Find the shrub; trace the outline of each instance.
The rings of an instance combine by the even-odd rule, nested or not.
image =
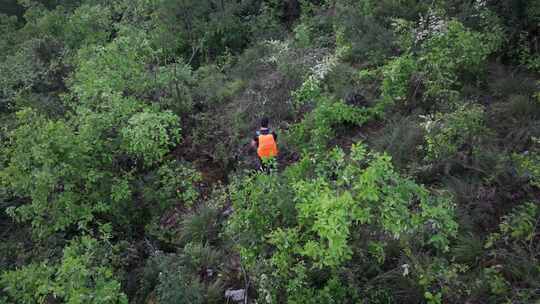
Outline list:
[[[126,151],[134,156],[142,158],[146,165],[150,165],[162,159],[164,155],[168,152],[170,148],[178,143],[180,136],[180,129],[178,125],[178,117],[171,112],[158,112],[146,110],[135,114],[127,121],[127,126],[120,130]]]
[[[106,96],[114,93],[131,94],[139,97],[153,85],[152,76],[147,70],[145,65],[149,63],[152,48],[144,32],[130,33],[119,37],[109,44],[105,46],[89,46],[80,50],[78,56],[79,65],[71,80],[71,92],[77,96],[83,104],[91,105],[97,101],[99,101],[101,96]]]
[[[329,143],[336,135],[334,128],[339,125],[343,124],[356,125],[361,125],[373,117],[375,112],[371,109],[357,108],[346,104],[342,101],[333,101],[325,97],[320,97],[316,99],[317,103],[315,108],[305,116],[301,122],[292,126],[287,134],[288,142],[292,143],[296,148],[303,152],[314,153],[318,153],[324,151],[327,147]]]
[[[46,300],[51,295],[68,303],[81,303],[85,302],[98,304],[115,303],[127,303],[127,297],[121,292],[120,285],[114,278],[110,264],[110,257],[107,252],[107,246],[92,238],[84,236],[71,242],[64,250],[62,259],[58,265],[36,264],[27,266],[19,270],[3,273],[1,278],[0,284],[4,285],[9,297],[19,303],[40,303]]]
[[[534,185],[540,188],[540,152],[533,151],[529,153],[529,152],[521,154],[514,154],[513,158],[517,162],[520,173],[527,175],[527,176],[533,186]],[[538,140],[536,140],[536,141],[538,145]]]
[[[432,246],[442,251],[449,250],[449,240],[457,233],[457,224],[453,221],[452,204],[447,199],[431,197],[426,189],[394,172],[388,156],[367,152],[365,146],[359,144],[352,147],[348,158],[336,148],[328,157],[312,156],[287,169],[286,175],[294,204],[295,212],[284,213],[279,207],[291,200],[274,186],[282,184],[280,175],[256,175],[245,180],[245,184],[250,190],[253,181],[273,180],[250,191],[232,188],[233,207],[237,210],[231,219],[229,227],[231,234],[241,241],[237,244],[249,270],[260,271],[273,280],[271,291],[262,281],[260,287],[271,298],[279,298],[278,293],[280,289],[286,291],[286,299],[295,302],[324,301],[323,291],[327,290],[332,296],[341,299],[352,296],[347,291],[330,287],[343,282],[339,275],[342,266],[357,252],[365,252],[365,248],[351,247],[351,235],[363,232],[374,237],[373,241],[384,239],[400,239],[405,248],[409,248],[409,242],[422,246]],[[271,212],[263,212],[260,208],[270,208],[266,202],[270,197],[273,207]],[[263,260],[259,269],[254,262],[257,258]],[[277,226],[282,217],[290,220]],[[304,162],[312,166],[304,168]],[[413,234],[417,236],[414,240],[410,238]],[[320,276],[319,271],[328,274]],[[303,169],[294,168],[301,165]]]
[[[483,70],[484,64],[488,56],[499,48],[502,42],[502,32],[496,25],[494,31],[482,33],[465,28],[463,24],[456,20],[447,21],[441,20],[441,24],[419,37],[417,32],[413,29],[399,30],[405,32],[404,36],[411,35],[413,37],[403,37],[402,41],[415,41],[407,44],[407,50],[404,54],[391,60],[381,68],[383,81],[381,97],[386,103],[406,100],[422,93],[424,101],[429,101],[431,105],[441,100],[455,102],[463,79],[476,78]],[[414,47],[418,43],[418,51]]]
[[[393,163],[396,167],[401,169],[412,168],[417,164],[421,162],[423,156],[419,148],[420,148],[424,141],[424,131],[418,123],[413,117],[409,116],[410,117],[398,117],[389,121],[381,132],[376,135],[372,141],[379,151],[388,153],[392,158]]]
[[[539,251],[537,239],[539,235],[538,226],[540,219],[539,209],[536,203],[528,202],[517,207],[504,217],[497,232],[490,234],[485,244],[485,248],[489,250],[488,255],[498,261],[496,265],[489,267],[484,270],[492,301],[502,302],[512,298],[519,302],[533,302],[539,298],[535,290],[539,289],[540,275],[540,267],[538,267]]]
[[[375,4],[370,1],[338,1],[337,10],[337,23],[343,32],[343,38],[351,44],[351,59],[358,61],[366,60],[373,61],[381,60],[390,55],[394,44],[394,36],[391,30],[387,25],[384,20],[377,19],[373,7]]]
[[[477,149],[476,145],[480,142],[481,137],[486,135],[489,131],[485,125],[484,111],[483,107],[476,105],[462,105],[454,112],[447,114],[443,114],[439,113],[433,116],[425,116],[426,121],[422,124],[425,130],[426,150],[428,160],[437,161],[446,160],[455,156],[465,144],[472,146],[473,151]]]
[[[202,175],[188,164],[171,161],[165,163],[158,169],[157,173],[159,177],[158,189],[153,190],[158,193],[160,203],[165,204],[161,207],[164,209],[173,205],[173,202],[180,201],[187,207],[193,207],[199,196],[197,185],[202,179]]]
[[[222,303],[224,291],[221,280],[219,279],[221,267],[222,254],[209,246],[198,243],[188,243],[180,254],[157,255],[149,259],[145,268],[145,282],[156,291],[157,299],[160,303]]]
[[[192,213],[185,215],[182,220],[180,231],[181,239],[183,243],[192,243],[215,244],[219,237],[220,225],[220,214],[219,210],[208,206],[201,206]]]
[[[63,40],[68,47],[73,50],[77,50],[86,45],[102,45],[106,43],[110,37],[112,25],[112,15],[109,8],[99,5],[91,5],[85,4],[76,8],[69,16],[66,21],[66,24],[63,26],[64,36]]]
[[[193,95],[197,102],[204,108],[209,108],[222,105],[228,101],[241,87],[243,83],[240,81],[229,81],[223,72],[219,70],[219,67],[211,65],[200,67],[194,74],[196,85]]]

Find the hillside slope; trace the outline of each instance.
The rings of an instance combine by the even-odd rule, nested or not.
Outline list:
[[[540,294],[540,5],[534,0],[489,1],[297,0],[204,0],[24,1],[6,3],[0,16],[0,303],[333,303],[538,303]],[[272,130],[277,133],[280,153],[275,171],[258,172],[256,152],[249,145],[263,117],[269,118]]]

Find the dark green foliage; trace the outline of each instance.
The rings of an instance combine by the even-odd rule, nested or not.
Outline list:
[[[155,299],[161,303],[222,303],[224,290],[222,283],[219,278],[220,275],[222,254],[211,247],[200,243],[188,243],[183,249],[182,254],[172,255],[166,255],[160,254],[149,258],[145,267],[142,285],[146,286],[146,290],[156,289]]]
[[[8,16],[18,16],[18,17],[22,16],[22,15],[24,11],[24,7],[19,4],[17,0],[5,0],[0,10],[0,14],[4,14]]]
[[[373,140],[376,147],[381,151],[386,151],[392,158],[394,164],[399,168],[405,169],[410,168],[421,161],[423,152],[419,149],[423,142],[424,131],[413,118],[415,117],[399,117],[394,120],[388,122],[384,129]]]
[[[219,225],[220,217],[219,210],[208,206],[201,206],[194,213],[186,215],[183,219],[180,230],[182,243],[204,243],[214,244],[216,243],[220,227]]]

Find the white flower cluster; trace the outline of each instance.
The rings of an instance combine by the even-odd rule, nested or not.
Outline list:
[[[338,55],[337,57],[335,53],[324,57],[321,61],[317,62],[311,69],[312,75],[319,80],[321,80],[335,67],[339,60]]]
[[[428,133],[433,130],[433,128],[437,125],[439,121],[438,120],[434,115],[430,114],[426,115],[419,115],[419,117],[423,120],[420,124],[424,130]]]
[[[487,0],[475,0],[473,5],[476,10],[480,10],[486,8],[487,4]]]
[[[265,43],[271,47],[274,51],[270,56],[266,58],[262,58],[263,63],[267,63],[274,64],[278,63],[280,57],[290,52],[290,45],[288,41],[273,40],[269,40],[265,42]]]
[[[446,32],[448,23],[442,16],[435,11],[430,10],[426,16],[421,16],[414,34],[415,34],[415,43],[421,42],[430,36],[441,34]]]

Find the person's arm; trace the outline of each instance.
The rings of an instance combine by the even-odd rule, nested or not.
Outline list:
[[[277,135],[273,130],[272,134],[274,138],[274,141],[276,141],[276,143],[278,138]]]
[[[254,136],[251,141],[251,147],[256,149],[257,147],[258,149],[258,136]]]

